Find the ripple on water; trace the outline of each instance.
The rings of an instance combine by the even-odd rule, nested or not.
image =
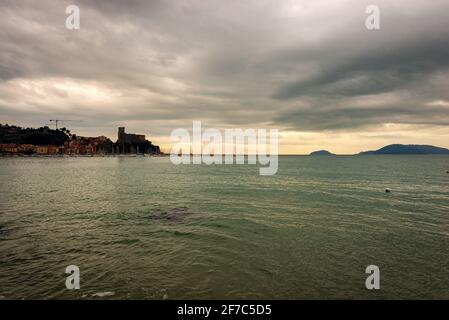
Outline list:
[[[152,220],[156,220],[170,222],[178,222],[183,220],[189,216],[193,214],[187,207],[176,207],[174,208],[165,210],[161,209],[156,209],[151,211],[146,217],[147,218]]]
[[[4,225],[0,225],[0,240],[8,240],[12,239],[12,237],[18,230],[18,228],[16,227],[8,227]]]
[[[55,298],[117,299],[242,298],[447,298],[447,268],[449,240],[448,210],[449,182],[446,173],[449,157],[336,157],[317,159],[306,157],[280,157],[278,175],[268,178],[260,177],[256,172],[241,166],[182,166],[174,168],[168,159],[119,159],[115,158],[69,159],[0,159],[0,175],[5,183],[0,183],[0,299]],[[389,279],[380,296],[363,290],[364,270],[367,264],[378,264]],[[66,292],[64,269],[70,262],[80,267],[82,292]],[[383,192],[387,186],[393,191],[389,194]]]

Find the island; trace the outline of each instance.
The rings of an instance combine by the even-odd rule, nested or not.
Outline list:
[[[360,152],[358,155],[421,155],[438,154],[442,154],[449,155],[449,149],[428,145],[410,145],[394,144],[389,145],[377,150]]]
[[[311,153],[310,152],[310,156],[331,156],[336,155],[326,150],[318,150],[320,151],[315,151]]]

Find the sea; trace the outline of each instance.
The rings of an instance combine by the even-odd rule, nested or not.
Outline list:
[[[429,155],[373,155],[365,156],[280,156],[277,175],[261,177],[258,165],[173,165],[168,157],[46,157],[0,158],[0,299],[449,299],[449,156]],[[80,276],[79,289],[69,290],[66,285],[68,266],[77,266]],[[367,289],[367,266],[378,266],[379,289]]]

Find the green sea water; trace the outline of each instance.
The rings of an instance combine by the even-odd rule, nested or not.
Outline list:
[[[218,299],[330,299],[334,298],[369,299],[428,298],[449,299],[449,173],[449,156],[346,156],[330,157],[280,156],[278,173],[274,176],[259,176],[258,165],[173,165],[168,158],[0,158],[0,299]],[[80,290],[66,290],[64,269],[71,264],[79,266],[81,274]],[[365,289],[366,267],[373,264],[380,267],[380,290]]]

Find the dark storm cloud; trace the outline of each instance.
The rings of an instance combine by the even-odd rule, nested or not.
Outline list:
[[[194,118],[214,125],[271,126],[296,130],[321,131],[373,127],[386,123],[421,124],[443,126],[448,125],[449,45],[449,3],[445,1],[411,3],[407,1],[377,1],[381,11],[381,30],[372,32],[364,28],[365,8],[370,2],[353,0],[341,1],[267,1],[149,1],[139,0],[19,1],[5,0],[0,5],[0,113],[8,119],[38,123],[50,116],[59,116],[88,119],[92,125],[107,125],[121,121],[152,121],[152,130],[165,135],[168,131],[167,121],[174,126],[183,126]],[[65,30],[65,6],[76,3],[81,9],[81,29],[76,31]]]
[[[371,125],[376,125],[388,123],[401,123],[414,124],[437,125],[449,126],[449,119],[447,115],[449,108],[444,109],[435,107],[410,106],[412,105],[402,106],[398,105],[385,108],[368,108],[364,107],[344,108],[334,109],[336,108],[320,109],[317,108],[305,111],[296,111],[284,114],[275,120],[291,124],[293,130],[299,124],[305,130],[332,130],[351,129]]]
[[[302,95],[315,94],[358,95],[375,94],[405,87],[412,82],[419,80],[432,73],[449,67],[449,28],[444,37],[438,37],[431,39],[416,39],[414,43],[401,43],[385,47],[376,48],[360,56],[354,58],[349,61],[343,61],[328,68],[317,76],[306,80],[287,84],[281,87],[274,96],[279,99],[291,99]]]

